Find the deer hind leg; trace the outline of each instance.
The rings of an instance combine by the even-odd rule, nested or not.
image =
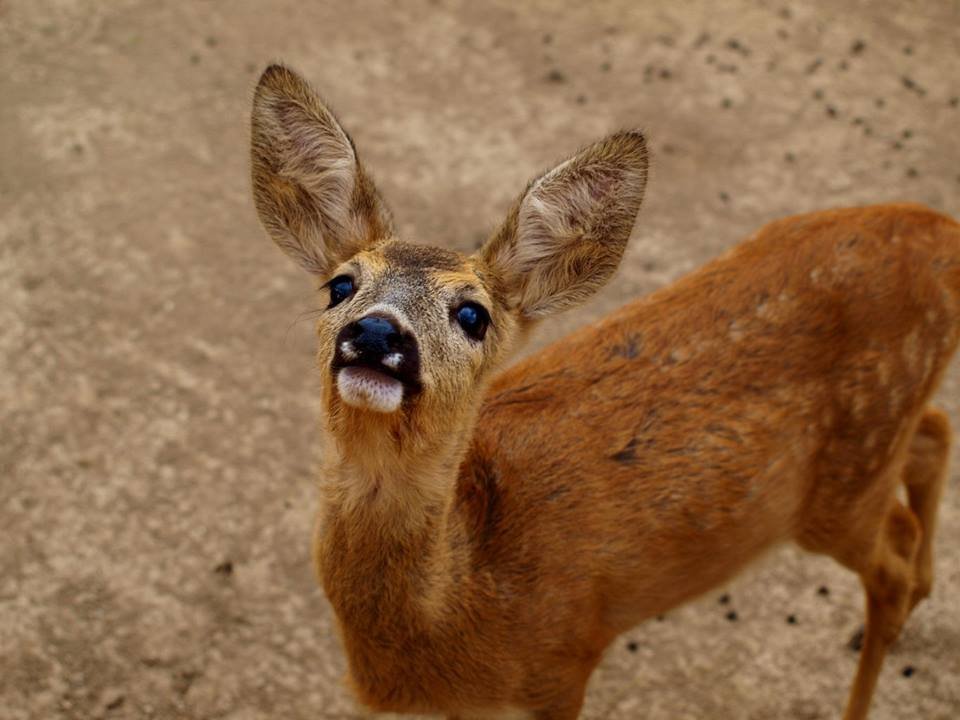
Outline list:
[[[862,720],[866,718],[872,696],[887,650],[897,637],[912,607],[911,600],[916,585],[917,561],[922,532],[920,522],[911,510],[905,507],[898,500],[893,500],[876,537],[872,552],[864,564],[858,569],[866,594],[867,618],[865,638],[856,676],[850,694],[844,720]]]
[[[933,544],[938,506],[946,475],[951,435],[951,429],[947,416],[937,409],[929,408],[921,418],[910,446],[903,477],[908,495],[910,508],[919,522],[922,533],[916,560],[916,584],[910,602],[911,608],[930,594],[933,578]]]

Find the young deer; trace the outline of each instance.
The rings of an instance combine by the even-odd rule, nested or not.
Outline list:
[[[697,273],[628,306],[495,376],[507,356],[539,319],[583,301],[610,278],[621,258],[641,203],[647,172],[647,150],[639,131],[620,132],[588,147],[530,183],[493,237],[473,256],[399,240],[349,137],[303,79],[281,65],[266,69],[255,92],[252,120],[252,176],[257,211],[273,241],[319,280],[328,306],[318,321],[324,440],[321,504],[314,540],[316,569],[340,624],[354,691],[375,710],[438,713],[459,718],[508,714],[555,720],[578,717],[588,676],[617,634],[722,584],[774,543],[792,539],[810,551],[828,554],[861,576],[867,599],[867,634],[845,718],[865,718],[884,654],[914,605],[931,591],[933,529],[951,436],[947,418],[927,404],[960,340],[960,225],[921,206],[891,205],[821,212],[777,221]],[[896,500],[900,482],[905,484],[910,507]]]

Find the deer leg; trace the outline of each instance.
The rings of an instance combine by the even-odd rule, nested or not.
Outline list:
[[[933,578],[933,544],[938,506],[945,480],[951,435],[949,420],[941,411],[929,408],[921,418],[911,443],[903,477],[908,495],[910,508],[919,522],[922,533],[916,561],[916,583],[910,602],[911,608],[930,594]]]
[[[856,676],[849,697],[844,720],[862,720],[866,718],[872,696],[887,650],[897,637],[911,609],[911,597],[915,587],[917,554],[921,541],[921,528],[916,516],[898,501],[894,501],[879,531],[871,558],[860,574],[866,594],[867,618],[865,638]]]

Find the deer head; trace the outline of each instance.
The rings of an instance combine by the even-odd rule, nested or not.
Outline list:
[[[580,303],[604,284],[618,267],[642,200],[647,173],[647,152],[643,136],[637,131],[620,132],[587,147],[529,183],[491,239],[473,256],[395,238],[389,212],[360,163],[354,144],[335,117],[301,77],[281,65],[267,68],[256,87],[252,117],[252,180],[259,219],[278,246],[318,280],[323,307],[317,328],[327,429],[347,442],[363,428],[372,428],[398,442],[467,429],[486,379],[503,361],[517,339],[536,320]]]

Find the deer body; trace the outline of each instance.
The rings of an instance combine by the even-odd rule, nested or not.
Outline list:
[[[330,308],[318,325],[325,445],[321,503],[314,543],[317,571],[338,618],[356,694],[373,709],[483,718],[513,711],[551,720],[577,717],[587,680],[606,646],[620,633],[727,580],[773,544],[792,539],[811,551],[829,554],[861,576],[868,596],[867,635],[846,718],[864,718],[885,650],[932,581],[932,533],[950,436],[946,418],[926,405],[960,340],[960,225],[917,205],[892,205],[818,213],[781,220],[699,271],[494,376],[508,351],[538,317],[585,297],[615,269],[641,198],[647,162],[640,135],[614,135],[531,183],[499,232],[474,257],[397,241],[344,132],[301,80],[284,68],[273,67],[261,79],[254,110],[254,184],[261,217],[278,244],[329,282]],[[898,483],[906,483],[910,508],[895,500]]]

